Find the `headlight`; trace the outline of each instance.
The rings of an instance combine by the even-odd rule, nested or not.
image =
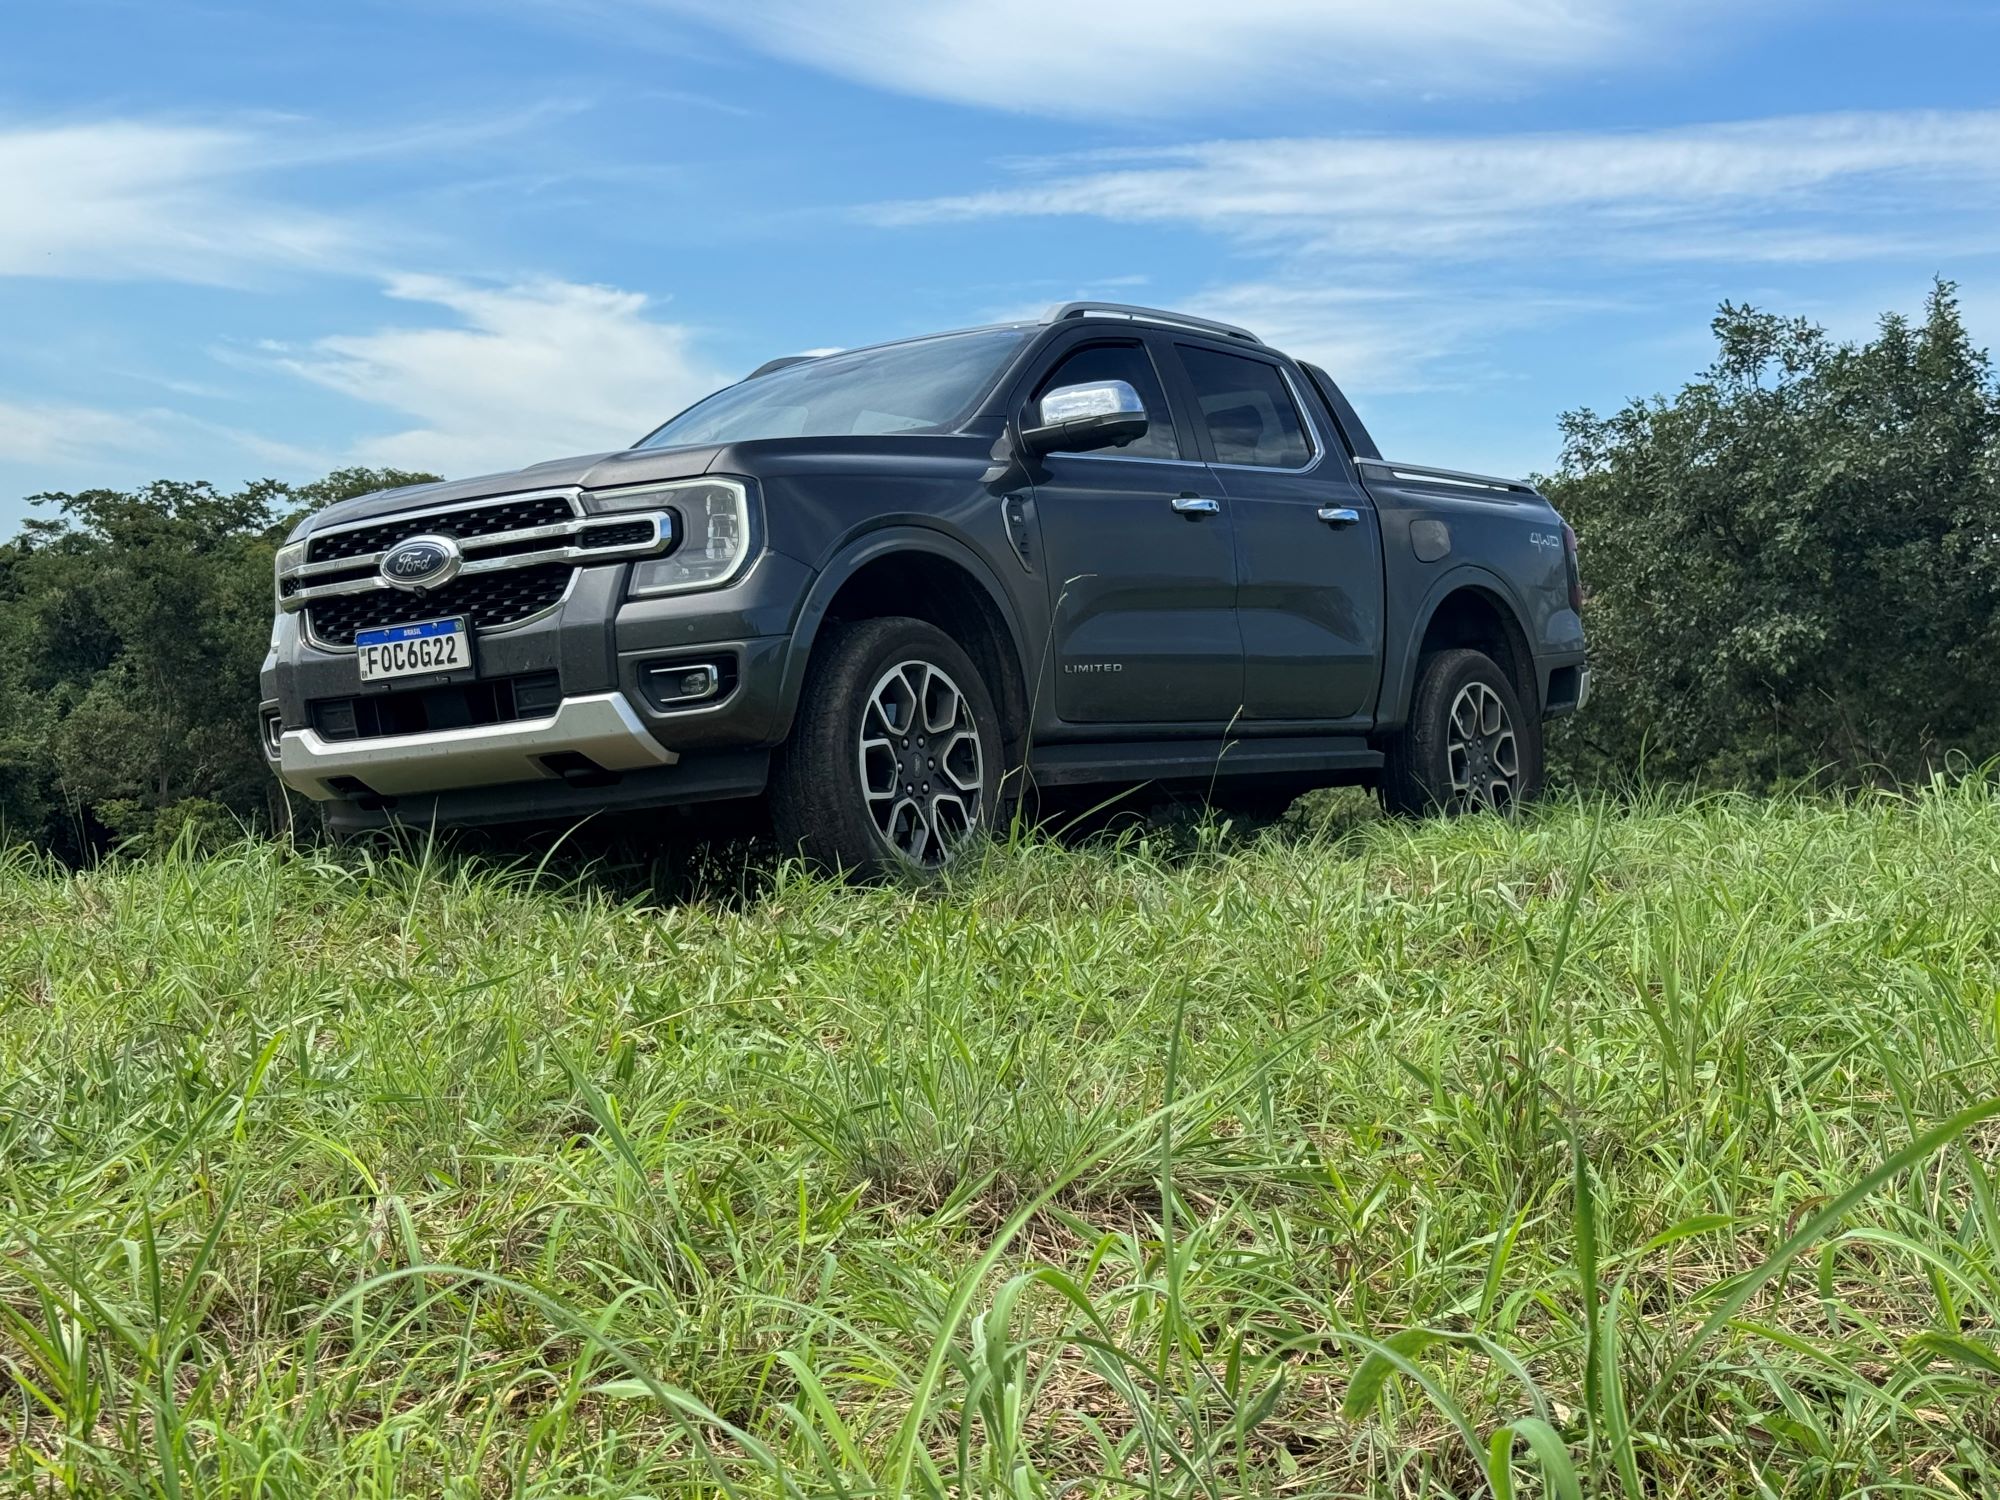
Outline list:
[[[712,587],[726,583],[743,569],[757,545],[750,482],[738,479],[707,478],[593,493],[586,497],[587,508],[595,514],[668,508],[678,515],[679,542],[667,557],[641,560],[635,564],[630,591],[633,595],[653,595]]]
[[[307,560],[308,540],[301,539],[280,545],[275,554],[274,567],[274,592],[281,603],[283,596],[279,586],[285,574],[303,565]]]

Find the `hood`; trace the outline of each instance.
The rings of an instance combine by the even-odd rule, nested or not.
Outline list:
[[[382,491],[339,502],[313,514],[293,535],[302,537],[323,526],[532,490],[574,487],[611,488],[652,482],[697,477],[707,471],[720,449],[712,446],[665,449],[631,449],[552,460],[511,471]]]

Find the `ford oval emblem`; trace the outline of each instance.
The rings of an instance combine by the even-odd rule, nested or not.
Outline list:
[[[454,538],[441,535],[422,535],[408,538],[394,545],[381,555],[378,566],[381,577],[392,587],[409,590],[427,589],[441,585],[457,575],[463,564],[463,557]]]

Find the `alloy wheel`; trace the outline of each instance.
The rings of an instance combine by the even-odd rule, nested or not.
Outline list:
[[[978,825],[983,815],[984,767],[978,727],[967,697],[945,670],[925,660],[907,660],[888,669],[870,690],[859,734],[858,753],[862,790],[872,821],[886,844],[915,866],[941,864],[955,845]]]
[[[1451,782],[1450,811],[1458,813],[1486,810],[1509,812],[1516,804],[1520,793],[1521,771],[1518,738],[1504,702],[1490,684],[1475,680],[1463,687],[1454,699],[1448,719],[1447,754]]]

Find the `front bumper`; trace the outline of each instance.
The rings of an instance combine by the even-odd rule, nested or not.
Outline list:
[[[626,598],[626,565],[583,567],[559,608],[520,626],[478,632],[473,646],[477,675],[456,718],[433,716],[429,728],[387,708],[432,688],[362,683],[353,651],[325,648],[306,637],[297,614],[280,615],[262,677],[267,761],[285,786],[322,805],[343,825],[363,816],[420,816],[443,823],[572,817],[615,806],[651,806],[757,793],[769,747],[783,739],[789,715],[783,692],[796,612],[813,570],[781,553],[766,552],[742,578],[719,590],[651,598]],[[711,701],[684,703],[663,699],[654,674],[676,664],[718,666],[718,691]],[[491,681],[522,682],[539,678],[535,707],[497,713],[490,702],[474,713],[469,698]],[[397,718],[418,733],[367,727]]]
[[[558,756],[580,755],[601,771],[619,773],[672,764],[678,757],[650,734],[624,693],[614,691],[564,699],[554,714],[542,718],[423,733],[348,741],[328,740],[309,727],[282,731],[275,770],[283,783],[313,800],[329,801],[362,793],[385,797],[562,777]]]

